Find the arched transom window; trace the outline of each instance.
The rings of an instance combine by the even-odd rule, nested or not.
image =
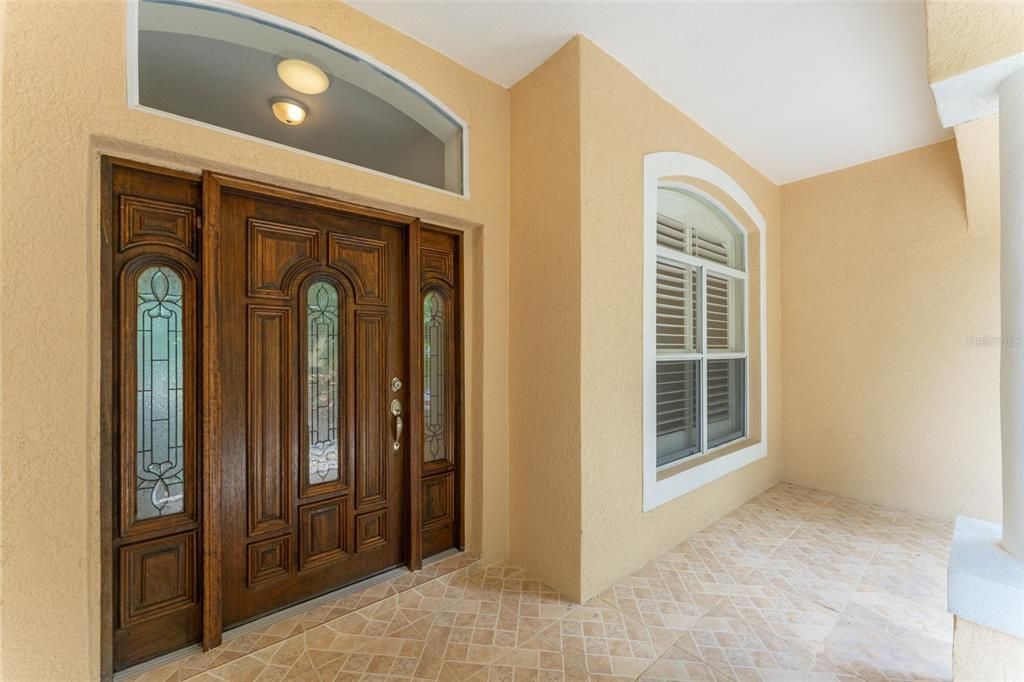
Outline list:
[[[462,195],[467,194],[464,179],[467,127],[456,115],[414,83],[388,67],[318,31],[242,5],[211,0],[142,0],[128,3],[131,38],[128,51],[129,105],[181,119]]]

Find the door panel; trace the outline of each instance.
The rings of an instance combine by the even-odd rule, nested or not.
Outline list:
[[[392,376],[405,381],[405,226],[268,194],[225,188],[219,200],[220,264],[219,351],[222,397],[222,555],[223,623],[226,628],[337,588],[401,563],[403,556],[405,501],[405,434],[399,440],[389,405],[393,399],[406,403],[405,389],[391,390]]]
[[[356,424],[356,505],[361,510],[373,505],[386,502],[387,490],[388,457],[382,456],[391,449],[386,441],[387,391],[387,372],[379,349],[386,347],[387,325],[386,315],[378,310],[356,313],[356,365],[357,407],[382,406],[381,409],[357,409]]]
[[[290,309],[274,308],[248,306],[248,389],[244,398],[248,405],[247,453],[248,463],[246,472],[249,506],[248,533],[253,535],[290,528],[291,457],[281,455],[290,452],[292,443],[291,425],[292,413],[290,394],[294,376],[290,346]]]

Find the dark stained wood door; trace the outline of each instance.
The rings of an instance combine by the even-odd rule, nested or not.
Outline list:
[[[201,186],[198,177],[104,157],[102,165],[103,262],[102,441],[109,454],[102,463],[104,543],[104,667],[121,669],[201,639],[201,557],[204,549],[200,530],[204,517],[200,488],[200,368],[203,360],[198,335],[202,283],[198,227],[201,204]]]
[[[217,354],[219,395],[219,447],[221,462],[221,578],[224,628],[230,627],[401,564],[405,545],[407,429],[399,428],[399,419],[407,420],[409,396],[407,387],[406,246],[407,226],[371,212],[346,211],[319,200],[249,184],[244,188],[224,184],[218,200]]]

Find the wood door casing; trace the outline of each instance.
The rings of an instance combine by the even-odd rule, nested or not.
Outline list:
[[[230,627],[334,589],[402,563],[405,551],[407,429],[397,450],[393,449],[396,428],[388,406],[394,398],[408,405],[407,389],[391,390],[391,377],[407,382],[405,225],[373,215],[341,211],[250,185],[244,190],[223,186],[219,198],[218,356],[221,400],[220,428],[223,626]],[[336,480],[313,485],[308,474],[305,372],[307,350],[305,296],[319,282],[337,292],[336,422],[338,462]]]

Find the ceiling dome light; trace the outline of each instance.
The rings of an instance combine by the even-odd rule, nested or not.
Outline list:
[[[277,72],[281,80],[289,87],[303,94],[314,95],[322,93],[328,89],[330,82],[325,72],[318,67],[306,61],[298,59],[285,59],[277,64]]]
[[[270,100],[271,107],[274,115],[280,122],[290,126],[296,126],[302,123],[306,118],[308,112],[306,108],[300,103],[294,100],[286,98],[275,98]]]

